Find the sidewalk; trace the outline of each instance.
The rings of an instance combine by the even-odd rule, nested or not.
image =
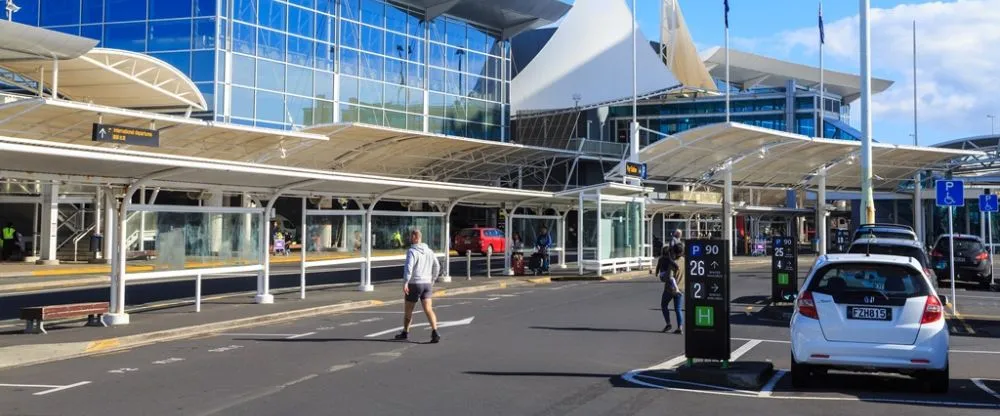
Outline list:
[[[358,292],[353,285],[342,285],[309,291],[305,300],[298,299],[298,290],[275,292],[275,303],[267,305],[253,304],[253,296],[237,295],[202,302],[202,312],[196,313],[191,302],[156,310],[130,312],[131,324],[105,328],[84,327],[82,322],[47,325],[48,335],[23,334],[21,328],[8,329],[0,334],[0,369],[48,362],[130,348],[160,342],[187,338],[245,327],[260,325],[375,306],[400,304],[399,280],[376,284],[374,292]],[[476,276],[471,280],[457,279],[452,282],[436,284],[436,298],[515,287],[548,284],[555,280],[600,279],[592,276],[588,277],[576,276],[572,269],[553,271],[552,276],[487,279],[483,276]],[[600,280],[621,280],[649,277],[646,270],[606,276]]]

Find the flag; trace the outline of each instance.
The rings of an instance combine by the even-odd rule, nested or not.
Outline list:
[[[821,44],[825,44],[825,38],[824,27],[822,11],[822,5],[820,5],[818,18],[818,22],[820,38]]]
[[[728,0],[724,0],[725,20],[725,26],[728,30],[729,26],[729,22],[728,17],[730,9]]]

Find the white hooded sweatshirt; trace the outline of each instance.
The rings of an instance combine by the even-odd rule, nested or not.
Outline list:
[[[438,276],[440,271],[440,264],[437,257],[431,248],[425,243],[419,243],[411,246],[407,252],[406,261],[404,268],[404,285],[411,284],[430,284],[434,282]]]

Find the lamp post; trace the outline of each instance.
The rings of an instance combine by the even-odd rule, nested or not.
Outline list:
[[[996,120],[996,116],[989,113],[986,117],[991,120],[991,135],[995,135]]]

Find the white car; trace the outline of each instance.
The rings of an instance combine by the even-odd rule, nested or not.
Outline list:
[[[894,372],[913,376],[923,381],[932,392],[946,393],[949,385],[949,332],[945,321],[943,305],[921,264],[913,258],[900,256],[855,254],[821,256],[812,268],[798,296],[790,327],[792,352],[791,377],[795,387],[807,386],[815,377],[824,375],[828,369],[868,372]]]

